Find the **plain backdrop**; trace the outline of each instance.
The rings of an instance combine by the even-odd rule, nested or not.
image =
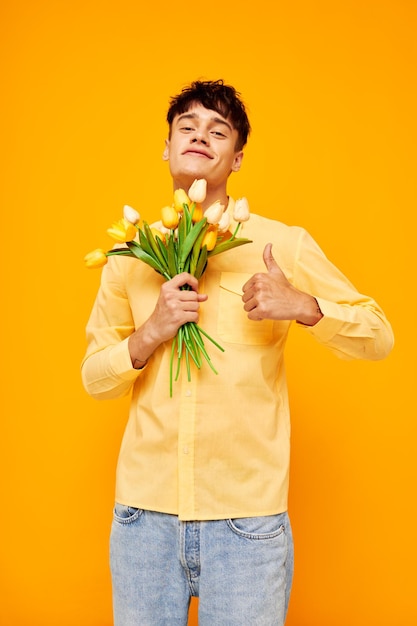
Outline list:
[[[167,164],[161,160],[167,129],[165,118],[169,97],[195,78],[227,80],[241,92],[248,108],[253,128],[241,171],[229,181],[232,196],[247,196],[253,212],[307,228],[331,260],[345,272],[359,290],[376,298],[393,324],[397,344],[388,359],[377,363],[340,361],[295,326],[290,333],[287,360],[292,412],[292,453],[290,509],[296,543],[296,570],[288,626],[410,626],[417,623],[416,586],[416,367],[415,223],[416,201],[416,3],[412,0],[239,1],[183,4],[121,0],[5,0],[0,9],[2,63],[0,200],[1,204],[1,472],[0,623],[5,626],[104,626],[112,625],[108,543],[113,504],[115,464],[127,414],[128,399],[101,403],[89,398],[81,387],[80,364],[85,348],[84,331],[101,273],[84,269],[83,256],[95,247],[111,247],[105,228],[121,216],[123,204],[130,204],[151,222],[172,196]],[[193,602],[189,625],[197,624],[197,602]]]

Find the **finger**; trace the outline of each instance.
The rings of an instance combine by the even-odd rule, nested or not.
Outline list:
[[[244,300],[244,305],[243,307],[246,312],[248,312],[255,308],[257,304],[253,297],[245,302]]]
[[[200,294],[192,290],[179,290],[178,292],[174,292],[174,299],[180,302],[201,302],[207,300],[208,295],[204,294]]]
[[[243,285],[242,290],[243,293],[247,292],[252,286],[254,281],[254,276],[253,276]]]
[[[197,278],[186,272],[182,272],[171,279],[171,285],[177,288],[187,285],[194,291],[198,291],[198,282]]]
[[[263,254],[263,259],[268,272],[275,272],[280,269],[273,256],[272,251],[272,244],[268,243],[265,247]]]
[[[249,302],[253,297],[254,295],[253,290],[251,290],[249,284],[247,289],[245,289],[246,284],[243,288],[243,293],[241,297],[242,301],[245,303]]]

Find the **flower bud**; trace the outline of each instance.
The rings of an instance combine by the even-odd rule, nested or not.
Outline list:
[[[200,203],[197,203],[194,208],[192,212],[192,222],[195,223],[199,221],[203,218],[203,211],[202,207]]]
[[[184,190],[180,188],[174,191],[174,206],[177,212],[182,213],[184,208],[184,204],[190,205],[190,200],[188,196]]]
[[[225,233],[228,229],[230,225],[231,218],[229,213],[228,211],[224,211],[218,225],[218,231],[221,233]]]
[[[158,229],[153,227],[150,227],[151,232],[154,238],[154,239],[159,238],[164,244],[165,242],[165,234]]]
[[[107,229],[107,233],[118,243],[123,243],[134,240],[136,235],[137,231],[136,227],[125,218],[118,221],[113,223],[111,228]]]
[[[170,234],[170,229],[165,227],[162,222],[162,220],[159,220],[149,225],[152,231],[153,230],[157,230],[164,235],[166,235]]]
[[[188,196],[192,202],[201,203],[205,200],[206,196],[207,185],[207,181],[204,179],[195,179],[188,191]]]
[[[105,265],[108,260],[104,250],[100,249],[96,249],[84,256],[84,261],[87,268],[92,269],[96,269],[101,267]]]
[[[201,247],[202,247],[206,246],[208,252],[214,249],[215,246],[217,242],[217,228],[214,226],[210,226],[205,235],[203,239]]]
[[[207,219],[208,223],[213,224],[218,224],[220,221],[224,211],[224,205],[219,202],[221,201],[215,201],[204,213],[204,215]]]
[[[161,212],[162,222],[165,227],[171,230],[175,229],[177,227],[180,218],[178,213],[173,206],[165,206]]]
[[[237,200],[234,207],[233,212],[233,219],[237,222],[243,222],[248,221],[250,217],[250,213],[249,206],[247,199],[243,197]]]
[[[140,215],[135,209],[128,205],[124,205],[123,210],[123,214],[125,219],[132,224],[137,224],[140,220]]]

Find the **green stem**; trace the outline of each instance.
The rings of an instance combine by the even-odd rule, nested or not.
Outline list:
[[[185,356],[187,372],[187,379],[190,383],[191,379],[191,375],[189,357],[189,352],[187,349],[185,352]]]
[[[238,233],[239,229],[241,225],[241,223],[240,221],[237,225],[235,230],[232,236],[229,240],[230,241],[234,240],[236,237]]]
[[[173,362],[176,344],[177,344],[177,336],[175,336],[172,342],[171,354],[170,361],[170,397],[172,397],[173,393]]]
[[[193,328],[194,337],[198,344],[201,352],[204,356],[208,364],[211,368],[214,373],[218,374],[217,370],[215,369],[207,352],[205,348],[204,343],[201,337],[199,327],[196,325],[194,325]]]
[[[191,329],[193,328],[192,323],[186,323],[184,326],[184,330],[185,342],[187,353],[191,356],[197,367],[197,368],[201,368],[201,359],[199,354],[198,347],[193,340],[193,338],[191,335]]]
[[[177,355],[178,353],[177,367],[175,379],[175,381],[177,381],[179,376],[180,370],[182,352],[183,340],[183,334],[182,327],[180,327],[177,334],[178,340],[178,346]]]
[[[199,326],[196,323],[196,327],[200,333],[201,333],[208,339],[219,349],[223,352],[225,351],[223,347],[218,344],[214,339]]]

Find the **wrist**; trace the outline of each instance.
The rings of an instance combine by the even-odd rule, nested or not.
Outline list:
[[[133,368],[138,370],[144,368],[155,349],[157,346],[150,345],[147,334],[142,331],[142,328],[135,331],[129,338],[128,345],[130,356]]]
[[[133,358],[132,357],[132,362],[133,368],[139,370],[143,368],[147,364],[148,360],[149,359],[143,360],[137,358],[133,360]]]
[[[313,326],[324,316],[321,310],[318,302],[316,298],[312,296],[307,296],[305,302],[302,313],[297,319],[297,322],[302,324],[306,326]]]

